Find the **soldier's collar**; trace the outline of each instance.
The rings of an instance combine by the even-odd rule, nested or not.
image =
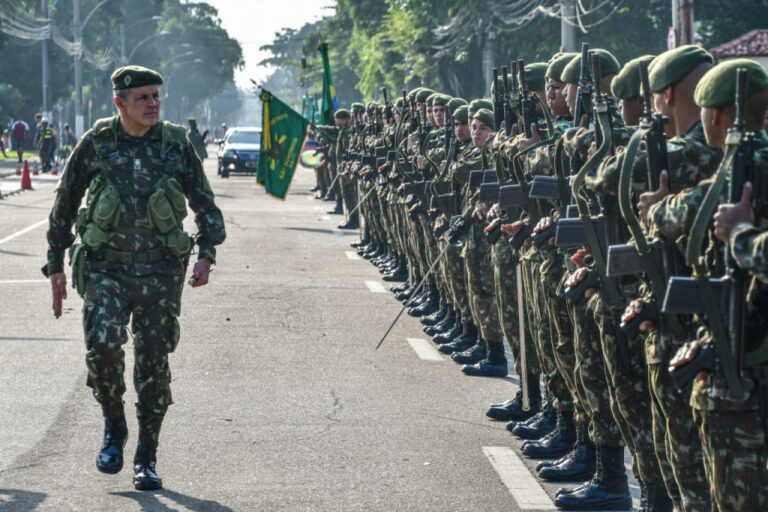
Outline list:
[[[133,140],[140,139],[144,140],[148,139],[155,140],[162,140],[162,121],[158,121],[146,134],[140,137],[134,137],[128,134],[123,127],[121,122],[118,117],[117,128],[117,136],[118,140]]]

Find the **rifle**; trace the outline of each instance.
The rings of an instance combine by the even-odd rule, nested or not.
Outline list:
[[[608,247],[607,275],[611,277],[646,272],[655,298],[661,298],[666,294],[665,268],[672,257],[669,248],[659,240],[648,241],[637,216],[631,204],[631,189],[632,167],[641,140],[645,138],[647,149],[648,182],[649,190],[657,190],[661,171],[668,168],[664,126],[669,120],[660,114],[653,115],[651,104],[647,62],[642,62],[640,66],[641,81],[645,92],[645,111],[638,130],[631,138],[626,150],[619,181],[619,204],[621,213],[633,238],[633,243]],[[656,304],[646,304],[642,312],[630,321],[622,324],[621,328],[628,337],[636,336],[643,321],[657,319],[658,315]],[[669,328],[677,340],[684,338],[685,332],[678,318],[671,314],[664,314],[664,326]]]
[[[385,116],[387,123],[391,124],[394,118],[393,113],[392,105],[388,98],[386,88],[382,88],[382,94],[384,99],[385,105]]]
[[[692,267],[703,305],[702,312],[706,315],[724,379],[732,399],[744,400],[743,375],[748,273],[737,266],[731,254],[729,243],[724,248],[725,274],[721,279],[711,279],[702,254],[702,249],[707,228],[727,182],[729,203],[739,203],[744,183],[755,176],[753,157],[757,142],[754,132],[746,132],[744,126],[744,112],[746,96],[747,70],[741,67],[737,70],[736,105],[736,118],[726,137],[726,153],[718,169],[716,179],[707,192],[693,223],[686,252],[686,263]],[[668,300],[680,290],[679,278],[673,276],[670,280],[663,307],[664,312],[674,310],[674,305]],[[723,285],[722,291],[718,294],[715,289],[719,280]],[[727,331],[725,326],[724,317],[727,321]]]
[[[524,133],[526,138],[530,139],[532,136],[531,124],[537,123],[538,119],[536,112],[534,101],[531,97],[531,93],[528,88],[526,81],[524,62],[521,58],[518,62],[518,70],[520,75],[521,93],[520,102]]]
[[[505,135],[509,138],[511,131],[512,125],[516,123],[517,121],[511,102],[511,95],[509,89],[509,84],[508,71],[506,66],[502,66],[502,70],[504,90],[503,103],[503,113],[505,128]]]
[[[588,82],[587,72],[589,64],[588,57],[589,43],[582,43],[580,66],[580,75],[578,85],[577,98],[574,113],[574,125],[578,127],[584,114],[589,115],[588,123],[591,122],[592,112],[592,104],[591,100],[593,91]],[[595,84],[599,79],[593,81]]]
[[[498,78],[498,69],[493,67],[493,82],[494,86],[493,88],[494,124],[494,131],[498,132],[501,128],[501,125],[504,120],[504,104],[503,93],[502,93]]]

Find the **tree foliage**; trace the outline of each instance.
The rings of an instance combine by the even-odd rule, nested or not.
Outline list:
[[[560,0],[337,0],[332,13],[320,21],[296,30],[287,29],[277,34],[274,43],[265,47],[273,53],[263,64],[278,67],[271,88],[277,93],[283,87],[297,95],[291,80],[299,80],[299,64],[302,57],[309,61],[314,71],[307,73],[317,91],[321,82],[316,48],[319,33],[329,45],[333,78],[340,101],[345,104],[362,99],[377,99],[383,86],[396,94],[402,89],[422,85],[467,98],[488,95],[484,89],[483,58],[486,53],[492,55],[496,66],[508,65],[513,58],[524,58],[526,62],[545,61],[560,49]],[[658,54],[666,49],[667,31],[672,22],[669,0],[580,0],[577,4],[584,14],[571,22],[577,26],[577,46],[587,41],[591,46],[609,49],[622,62],[644,54]],[[761,26],[768,17],[768,3],[764,0],[695,0],[696,35],[705,48],[710,48]]]

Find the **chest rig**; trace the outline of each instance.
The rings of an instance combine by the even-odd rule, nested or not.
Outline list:
[[[121,264],[150,264],[170,256],[182,258],[188,255],[193,245],[191,237],[182,230],[182,221],[187,216],[186,200],[181,185],[173,176],[173,170],[183,155],[183,149],[186,142],[185,128],[162,121],[161,155],[164,167],[163,176],[156,180],[148,196],[147,215],[150,227],[132,227],[120,225],[121,202],[137,193],[133,190],[123,190],[118,187],[112,177],[119,157],[117,137],[117,117],[99,120],[95,124],[90,138],[98,159],[100,170],[90,181],[86,207],[78,213],[77,230],[82,239],[84,249],[93,258]],[[109,240],[115,233],[138,235],[157,240],[162,247],[141,252],[116,250],[108,247]]]

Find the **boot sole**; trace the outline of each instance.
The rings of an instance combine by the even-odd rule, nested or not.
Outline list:
[[[137,490],[157,490],[163,488],[162,482],[150,482],[134,481],[134,488]]]
[[[555,500],[555,504],[559,509],[564,510],[587,511],[607,511],[630,510],[632,509],[632,501],[631,497],[621,501],[617,500],[613,501],[603,502],[599,504],[577,504],[559,503],[557,497]]]
[[[122,469],[123,468],[123,464],[122,463],[119,467],[113,468],[112,468],[101,466],[97,463],[96,466],[99,472],[106,474],[115,474],[119,473]]]

